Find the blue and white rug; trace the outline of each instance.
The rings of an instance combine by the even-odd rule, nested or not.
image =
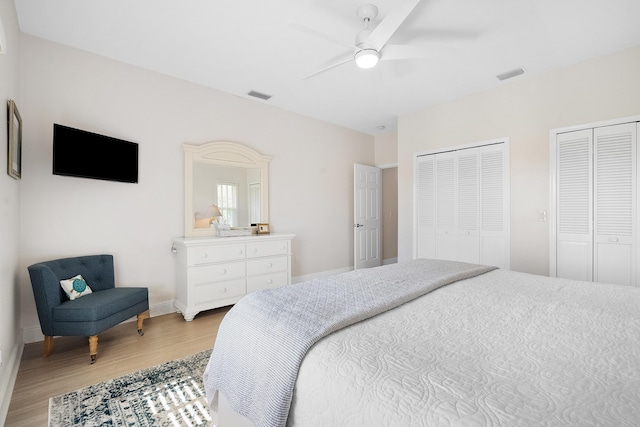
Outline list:
[[[125,426],[129,427],[148,426],[160,427],[169,426],[212,426],[202,381],[202,376],[209,359],[211,350],[207,350],[182,359],[176,360],[65,394],[50,398],[49,405],[49,427],[68,426]]]

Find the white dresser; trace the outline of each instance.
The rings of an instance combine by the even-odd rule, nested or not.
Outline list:
[[[248,293],[257,290],[283,286],[291,283],[291,241],[295,236],[291,234],[271,234],[233,237],[174,238],[172,249],[176,260],[176,308],[184,317],[186,321],[191,321],[201,311],[234,304]]]

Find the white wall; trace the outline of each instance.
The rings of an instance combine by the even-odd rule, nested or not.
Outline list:
[[[538,222],[538,210],[549,210],[549,130],[556,128],[640,114],[640,46],[555,71],[536,77],[522,77],[506,81],[501,87],[400,117],[398,134],[399,194],[399,260],[412,259],[413,240],[413,156],[419,152],[510,136],[511,160],[511,269],[545,275],[549,273],[549,222]]]
[[[21,113],[21,102],[19,90],[19,63],[20,41],[18,25],[13,1],[0,1],[0,16],[6,39],[6,54],[0,54],[0,107],[2,120],[0,120],[0,269],[0,288],[2,292],[0,299],[0,352],[3,360],[0,366],[0,425],[4,423],[10,400],[12,386],[22,348],[22,342],[19,325],[20,286],[18,278],[19,274],[19,256],[20,200],[21,182],[13,179],[6,173],[7,157],[7,135],[6,102],[9,98],[15,100]]]
[[[272,232],[296,233],[293,248],[293,277],[348,268],[353,265],[352,221],[353,213],[353,163],[374,163],[374,137],[274,108],[265,103],[248,100],[23,34],[21,52],[22,115],[25,121],[22,197],[21,256],[22,324],[26,329],[39,324],[25,266],[38,261],[60,257],[104,252],[114,254],[116,262],[116,280],[119,285],[144,285],[149,287],[151,304],[162,304],[173,299],[175,291],[173,257],[170,251],[172,237],[183,236],[184,220],[183,142],[199,144],[215,140],[237,141],[273,158],[270,167],[270,223]],[[139,184],[127,184],[57,176],[52,176],[52,126],[55,122],[139,143]]]
[[[397,132],[389,132],[375,137],[375,166],[386,166],[394,164],[397,164],[398,158],[398,143]]]

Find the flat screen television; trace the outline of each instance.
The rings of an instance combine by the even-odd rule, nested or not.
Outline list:
[[[54,123],[53,136],[53,174],[57,175],[133,183],[138,183],[138,144],[131,142],[78,129]]]

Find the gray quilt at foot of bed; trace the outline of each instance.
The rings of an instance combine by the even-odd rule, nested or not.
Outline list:
[[[218,392],[223,393],[235,411],[251,420],[257,426],[285,426],[299,367],[309,348],[320,339],[338,330],[396,307],[450,283],[483,274],[496,268],[449,261],[420,259],[403,263],[356,271],[308,281],[280,288],[254,292],[246,296],[229,311],[221,324],[212,354],[204,376],[207,397],[212,410],[217,413]]]

